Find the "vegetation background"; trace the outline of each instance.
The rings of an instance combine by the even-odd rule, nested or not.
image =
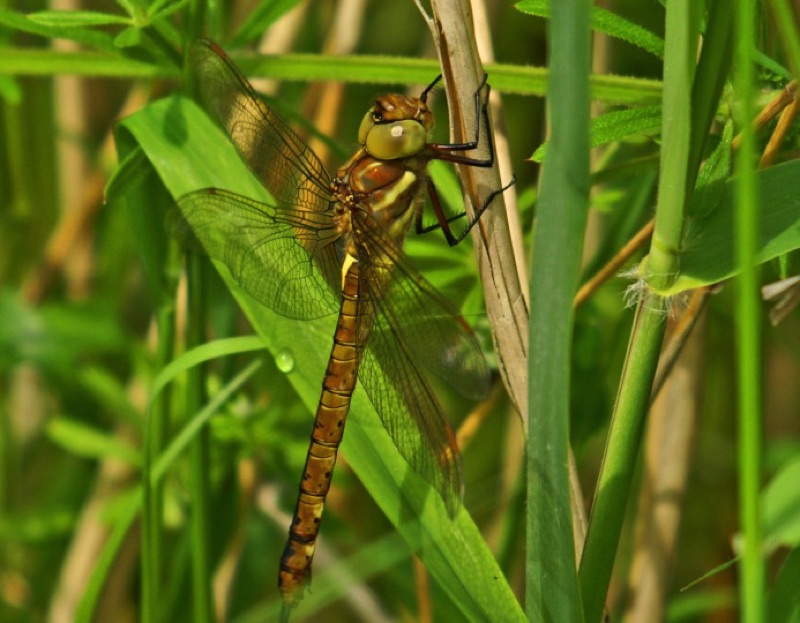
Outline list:
[[[247,317],[261,334],[298,335],[294,348],[257,351],[262,342],[225,340],[253,332],[217,274],[206,270],[208,347],[198,352],[187,347],[187,306],[180,254],[162,224],[177,179],[163,179],[162,133],[148,143],[125,119],[180,87],[182,45],[194,32],[212,36],[255,78],[282,80],[256,83],[279,112],[308,132],[331,170],[352,151],[359,122],[375,95],[429,82],[439,71],[430,32],[414,2],[296,2],[200,4],[122,3],[9,4],[0,10],[0,466],[0,621],[275,621],[281,603],[274,583],[303,460],[331,328],[272,323],[251,309]],[[763,415],[756,413],[755,460],[742,459],[738,407],[743,383],[736,347],[740,292],[725,281],[738,271],[732,252],[736,195],[731,189],[733,136],[742,129],[741,63],[732,62],[739,30],[717,46],[733,69],[706,103],[714,116],[700,159],[710,162],[701,176],[684,232],[679,286],[646,284],[671,296],[660,317],[684,348],[627,466],[633,492],[611,500],[624,516],[618,548],[615,528],[600,529],[611,550],[584,562],[584,569],[613,570],[608,586],[579,583],[584,594],[597,593],[613,620],[726,621],[746,616],[738,595],[764,588],[736,562],[741,550],[743,479],[755,481],[767,580],[761,621],[799,620],[798,579],[800,432],[800,316],[792,311],[772,327],[765,301],[750,329],[764,345],[749,361],[763,385]],[[312,590],[295,615],[297,620],[516,620],[526,593],[528,620],[544,620],[546,609],[534,609],[531,563],[542,551],[525,545],[532,512],[553,523],[547,504],[535,503],[526,487],[525,447],[536,457],[548,438],[526,428],[497,375],[493,395],[478,406],[443,395],[460,436],[467,483],[463,509],[456,525],[425,505],[419,526],[397,506],[398,489],[368,480],[397,467],[359,457],[365,435],[347,435],[326,512]],[[675,115],[662,100],[662,68],[677,52],[664,26],[688,2],[609,0],[593,16],[592,117],[591,200],[584,246],[550,256],[554,272],[566,257],[582,257],[582,283],[597,272],[652,218],[663,176],[664,121]],[[486,65],[494,92],[495,129],[517,181],[506,197],[518,216],[527,266],[535,221],[541,156],[532,156],[547,136],[544,68],[560,40],[545,1],[475,3],[479,34],[494,56]],[[575,314],[568,374],[570,438],[587,511],[595,489],[625,366],[638,295],[625,290],[648,279],[627,274],[647,251],[642,247],[596,289]],[[758,173],[762,224],[772,237],[755,241],[764,285],[796,273],[792,250],[800,248],[796,129],[773,118],[758,126],[753,148],[761,153],[775,135],[774,173]],[[754,3],[756,108],[780,98],[793,111],[794,93],[787,85],[798,66],[798,7],[779,0]],[[435,232],[407,244],[408,253],[445,295],[460,304],[497,365],[470,240],[451,250]],[[686,27],[704,32],[708,49],[723,1],[688,9]],[[460,189],[451,171],[437,166],[433,176],[449,206],[460,206]],[[539,586],[550,605],[569,602],[576,593],[558,583]],[[196,383],[220,403],[205,412],[190,396]],[[447,141],[446,103],[438,96],[436,141]],[[458,548],[490,558],[453,564]],[[219,139],[198,137],[212,164]],[[689,38],[690,77],[696,76],[697,39]],[[190,156],[174,166],[178,178],[194,165]],[[213,361],[193,381],[196,357]],[[544,557],[545,575],[562,573]],[[648,397],[652,378],[639,382]],[[561,558],[575,576],[575,560]],[[599,614],[586,606],[587,621]]]

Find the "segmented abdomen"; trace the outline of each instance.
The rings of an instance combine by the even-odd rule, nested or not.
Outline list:
[[[341,307],[332,350],[324,380],[300,488],[300,492],[280,566],[279,587],[286,605],[293,606],[301,599],[303,589],[307,583],[323,510],[344,429],[345,422],[357,377],[358,365],[356,342],[358,297],[358,262],[353,262],[346,273],[343,286]]]

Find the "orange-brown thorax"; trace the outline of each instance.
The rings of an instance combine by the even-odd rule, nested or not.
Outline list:
[[[339,170],[330,187],[338,204],[338,226],[346,241],[346,253],[354,257],[359,256],[352,235],[358,238],[363,234],[354,227],[353,212],[362,210],[372,215],[372,219],[356,218],[355,222],[384,229],[398,246],[409,230],[421,200],[425,181],[425,170],[430,157],[427,148],[428,135],[433,125],[433,116],[421,98],[392,94],[378,98],[363,118],[359,131],[359,149]]]

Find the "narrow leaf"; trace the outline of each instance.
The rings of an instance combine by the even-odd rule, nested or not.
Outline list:
[[[650,135],[657,135],[661,128],[661,106],[647,106],[637,108],[613,111],[599,116],[591,120],[590,129],[590,146],[593,148],[618,141],[635,134]],[[536,162],[543,162],[546,156],[548,141],[540,146],[534,153],[530,159]]]
[[[659,57],[663,56],[664,48],[664,41],[659,37],[644,28],[609,11],[592,5],[591,20],[591,29],[625,41]],[[550,0],[523,0],[514,5],[519,11],[538,17],[550,18]]]
[[[686,236],[683,243],[678,277],[672,286],[658,294],[669,296],[694,288],[721,282],[738,273],[734,249],[734,210],[736,198],[736,178],[725,184],[723,198],[718,208],[705,217],[691,217],[686,228]],[[756,257],[757,263],[763,263],[800,248],[800,195],[797,191],[797,181],[800,175],[800,161],[795,160],[755,172],[760,208],[759,236]]]
[[[27,17],[30,21],[40,25],[63,28],[110,25],[128,25],[133,22],[129,17],[124,16],[92,11],[40,11],[38,12],[28,13]]]
[[[83,44],[90,48],[110,52],[114,51],[113,40],[111,34],[96,30],[90,30],[73,25],[41,23],[31,19],[26,15],[0,7],[0,24],[16,30],[42,36],[48,38],[58,38],[72,40]]]
[[[46,429],[49,437],[53,442],[76,455],[94,459],[115,458],[138,467],[141,463],[141,456],[136,450],[116,437],[77,421],[63,417],[59,417],[50,421]]]

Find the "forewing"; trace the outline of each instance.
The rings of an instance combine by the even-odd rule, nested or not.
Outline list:
[[[291,206],[268,205],[231,192],[218,189],[204,189],[181,197],[177,202],[185,222],[210,256],[224,263],[237,283],[250,295],[278,313],[291,318],[312,319],[331,314],[338,309],[337,299],[332,290],[340,271],[334,244],[337,234],[332,222],[322,213],[315,214],[316,222],[309,222],[310,214],[296,210]]]
[[[189,61],[197,79],[202,104],[224,127],[242,158],[275,199],[288,205],[299,205],[309,209],[324,209],[330,198],[328,187],[330,177],[318,157],[275,112],[266,106],[246,79],[222,50],[210,41],[200,39],[191,46]]]

